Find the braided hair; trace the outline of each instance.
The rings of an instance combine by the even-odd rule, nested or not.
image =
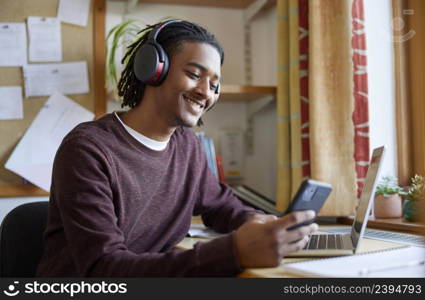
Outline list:
[[[170,59],[172,54],[179,50],[182,44],[186,42],[193,42],[206,43],[214,47],[219,52],[221,65],[223,64],[224,56],[223,49],[215,37],[215,36],[199,25],[186,21],[171,23],[163,28],[160,32],[156,40],[164,49]],[[122,72],[121,77],[118,83],[118,94],[123,100],[122,107],[128,106],[132,108],[136,107],[142,100],[146,84],[142,83],[137,79],[133,69],[134,60],[137,50],[148,41],[149,32],[161,24],[161,23],[150,25],[138,33],[140,38],[130,45],[127,52],[122,60],[122,63],[127,62],[126,66]],[[197,125],[202,125],[202,120],[200,119]]]

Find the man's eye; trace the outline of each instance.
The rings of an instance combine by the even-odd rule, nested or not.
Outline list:
[[[188,76],[193,79],[198,79],[201,77],[197,74],[189,71],[187,71]]]
[[[217,85],[211,84],[210,83],[210,88],[212,91],[216,91],[217,87]]]

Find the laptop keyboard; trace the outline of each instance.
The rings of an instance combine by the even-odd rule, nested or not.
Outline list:
[[[306,249],[342,249],[343,245],[343,242],[342,235],[338,234],[322,234],[316,235],[318,234],[314,235],[311,235],[309,241],[305,247],[303,248]]]
[[[399,243],[412,246],[425,247],[425,237],[417,235],[405,233],[392,232],[370,229],[366,229],[363,237],[373,239],[386,241]],[[320,230],[334,234],[349,234],[352,228],[325,228]]]

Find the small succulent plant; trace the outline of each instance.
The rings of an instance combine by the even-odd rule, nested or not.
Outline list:
[[[411,184],[406,198],[413,201],[425,200],[425,179],[424,177],[419,175],[415,175],[411,180]]]
[[[389,197],[394,194],[405,195],[407,194],[403,190],[403,188],[398,185],[397,180],[395,177],[391,176],[383,176],[376,189],[375,195],[378,196],[378,195],[382,195],[385,197]]]

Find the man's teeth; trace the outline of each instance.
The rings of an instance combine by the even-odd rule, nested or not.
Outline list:
[[[202,105],[195,101],[187,97],[185,97],[185,101],[186,99],[187,101],[197,105],[202,108],[203,108],[203,105]]]

